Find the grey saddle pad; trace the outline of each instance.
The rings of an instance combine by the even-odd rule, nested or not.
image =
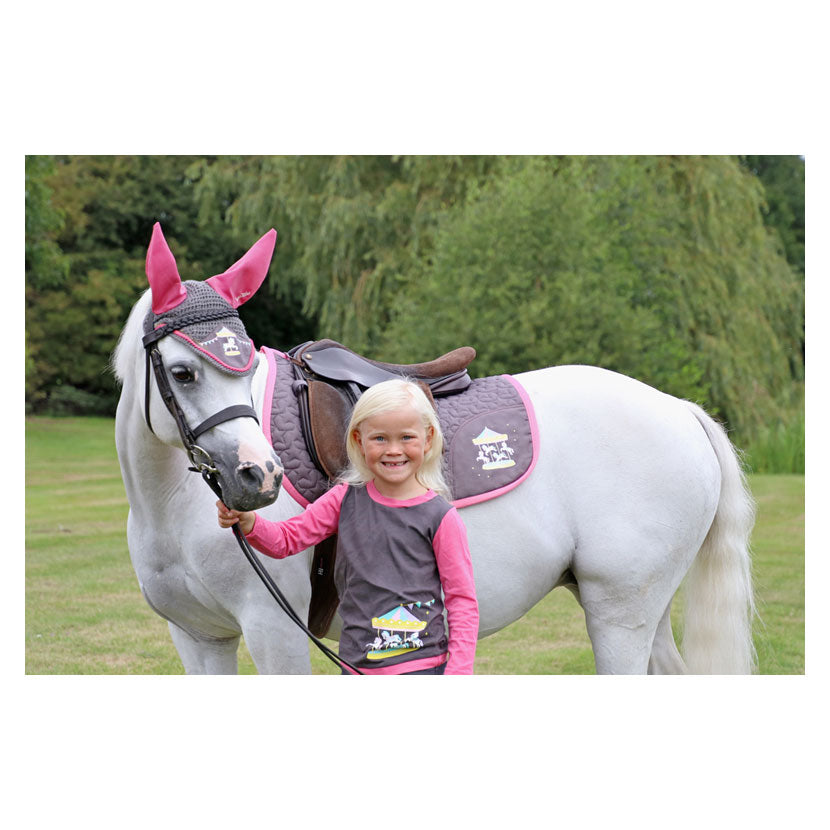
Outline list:
[[[518,381],[507,375],[475,379],[465,391],[435,399],[445,441],[445,471],[455,507],[462,507],[495,497],[514,488],[530,474],[538,454],[538,435],[531,403]],[[262,353],[268,362],[269,372],[262,414],[263,430],[282,461],[285,472],[283,485],[292,497],[304,506],[315,500],[331,486],[327,478],[311,461],[302,433],[298,403],[293,388],[293,374],[286,354],[263,346]]]

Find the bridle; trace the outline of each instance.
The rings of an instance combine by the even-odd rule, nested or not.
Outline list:
[[[150,376],[152,368],[161,397],[177,426],[185,449],[196,471],[204,474],[219,475],[210,455],[196,443],[198,437],[219,424],[240,417],[251,417],[259,423],[259,418],[252,406],[242,405],[233,405],[225,408],[211,416],[194,428],[190,427],[170,385],[157,343],[166,336],[188,325],[220,319],[238,315],[233,308],[219,312],[194,315],[177,321],[175,326],[170,323],[165,323],[151,331],[142,338],[146,356],[145,367],[145,419],[149,429],[155,434],[152,426],[150,414],[150,399],[151,391]]]
[[[192,465],[189,470],[200,474],[220,500],[224,498],[218,480],[219,472],[210,454],[195,442],[200,436],[221,423],[241,417],[251,417],[259,423],[259,419],[252,405],[232,405],[219,411],[194,428],[189,426],[184,412],[178,402],[168,379],[158,344],[160,340],[185,326],[238,315],[235,309],[228,309],[213,313],[205,313],[177,319],[175,326],[167,322],[145,335],[142,340],[145,351],[145,420],[150,431],[155,435],[150,418],[151,370],[163,401],[175,421],[185,450]],[[289,603],[241,532],[239,525],[235,524],[232,529],[240,548],[253,568],[277,603],[294,623],[299,626],[323,653],[339,667],[347,667],[357,674],[364,674],[349,662],[341,658],[313,634]]]

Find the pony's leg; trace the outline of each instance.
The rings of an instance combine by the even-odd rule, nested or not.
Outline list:
[[[198,639],[170,621],[168,624],[172,639],[184,666],[186,674],[236,674],[238,670],[237,659],[237,651],[239,643],[239,636],[225,639]]]
[[[580,581],[578,587],[580,603],[584,609],[587,631],[592,644],[597,674],[646,674],[657,624],[657,618],[650,622],[642,608],[634,606],[625,596],[626,591],[610,590],[601,583]]]
[[[670,614],[671,610],[670,602],[658,625],[652,646],[652,650],[648,665],[648,674],[686,674],[688,670],[677,648],[672,630]]]
[[[586,621],[588,633],[592,643],[597,674],[646,674],[648,668],[653,632],[645,627],[629,628],[621,624],[598,618],[586,612]]]
[[[646,674],[646,666],[650,672],[651,664],[648,656],[647,631],[644,627],[613,622],[608,619],[602,619],[598,614],[586,608],[579,585],[575,581],[562,583],[574,596],[585,614],[586,625],[594,654],[597,674]]]
[[[260,608],[258,613],[247,612],[241,621],[245,643],[260,674],[311,674],[308,638],[300,628],[290,621],[284,612],[274,605],[273,610]],[[301,606],[299,613],[303,614],[307,606]]]

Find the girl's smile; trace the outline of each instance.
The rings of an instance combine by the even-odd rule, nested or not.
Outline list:
[[[390,498],[407,499],[421,495],[428,490],[417,479],[417,474],[432,443],[432,427],[427,432],[418,413],[411,406],[383,413],[365,419],[354,432],[354,436],[380,493]]]

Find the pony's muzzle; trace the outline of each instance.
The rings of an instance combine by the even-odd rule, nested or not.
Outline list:
[[[228,507],[238,510],[255,510],[266,506],[274,502],[278,496],[284,473],[280,459],[273,453],[270,459],[260,461],[247,459],[238,463],[236,467],[219,477],[224,502]]]
[[[272,461],[268,461],[265,468],[255,462],[247,461],[238,465],[235,472],[238,485],[243,492],[255,492],[264,495],[276,497],[283,478],[283,468]]]
[[[265,478],[265,471],[258,465],[252,462],[244,462],[237,467],[235,472],[241,487],[245,489],[259,490],[264,482]]]

